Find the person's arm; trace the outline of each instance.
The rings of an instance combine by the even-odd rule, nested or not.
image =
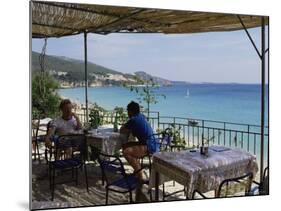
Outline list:
[[[127,134],[131,133],[131,130],[126,127],[126,125],[123,125],[120,129],[120,133],[123,134]]]
[[[129,119],[120,129],[120,133],[129,135],[132,131],[132,125],[134,124],[134,120],[133,119]]]
[[[74,118],[75,118],[77,123],[76,130],[78,130],[82,128],[82,124],[78,116],[74,113],[72,114]]]

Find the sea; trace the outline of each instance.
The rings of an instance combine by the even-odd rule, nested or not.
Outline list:
[[[261,86],[256,84],[177,84],[179,85],[167,86],[163,86],[158,88],[154,88],[154,92],[158,95],[156,104],[152,104],[150,110],[153,111],[159,111],[161,116],[168,116],[189,118],[213,120],[239,123],[256,125],[260,125],[261,121]],[[108,110],[113,110],[116,106],[125,108],[130,101],[138,101],[139,96],[135,93],[124,87],[110,86],[105,87],[92,87],[88,88],[88,100],[93,103],[94,102]],[[85,101],[85,89],[82,87],[78,88],[59,89],[59,94],[63,96],[82,103],[82,105]],[[268,121],[268,98],[267,93],[268,87],[266,87],[266,90],[265,125]]]

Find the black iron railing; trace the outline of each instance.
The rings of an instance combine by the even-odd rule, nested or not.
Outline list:
[[[172,128],[175,130],[179,131],[179,137],[175,137],[185,141],[184,142],[186,147],[195,148],[200,146],[203,141],[208,142],[210,144],[214,144],[226,146],[233,148],[237,148],[242,149],[256,155],[257,160],[259,165],[261,164],[261,155],[263,152],[264,158],[263,163],[264,163],[263,167],[267,167],[268,159],[268,126],[265,127],[264,142],[264,148],[262,153],[261,145],[261,126],[257,125],[250,124],[238,123],[191,118],[176,117],[164,116],[160,116],[160,112],[150,111],[149,114],[149,121],[152,127],[155,131],[163,130],[167,128]],[[103,124],[114,124],[116,118],[118,118],[114,112],[115,111],[107,111],[101,116]],[[86,122],[85,113],[81,114],[78,114],[82,122]],[[147,116],[147,112],[142,112]]]

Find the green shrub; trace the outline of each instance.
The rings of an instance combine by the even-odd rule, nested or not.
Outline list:
[[[59,107],[60,100],[61,100],[57,92],[59,85],[57,81],[47,72],[37,72],[32,74],[32,118],[39,118],[50,117],[52,118],[58,115],[59,111],[58,107]]]

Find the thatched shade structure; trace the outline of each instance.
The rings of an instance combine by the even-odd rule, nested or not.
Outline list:
[[[31,5],[32,9],[32,38],[53,37],[59,37],[77,34],[84,32],[91,32],[100,34],[133,32],[134,33],[190,33],[239,30],[243,28],[236,14],[210,13],[174,10],[154,9],[129,7],[111,6],[84,4],[33,1]],[[239,15],[246,27],[249,28],[261,26],[261,18],[258,16],[244,15]]]

